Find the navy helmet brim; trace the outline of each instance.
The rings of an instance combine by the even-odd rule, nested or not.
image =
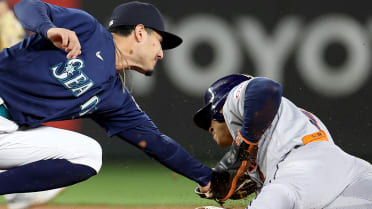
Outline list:
[[[211,115],[210,111],[212,104],[211,102],[200,109],[196,112],[193,118],[194,123],[199,127],[203,129],[208,131],[211,125]]]

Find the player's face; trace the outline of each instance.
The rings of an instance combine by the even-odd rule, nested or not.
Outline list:
[[[211,127],[210,125],[209,131],[212,135],[217,144],[221,146],[228,146],[232,145],[233,141],[233,139],[231,135],[225,122],[221,122],[214,120],[211,121]]]
[[[137,63],[139,63],[135,66],[136,70],[147,75],[151,75],[158,60],[159,60],[163,59],[163,55],[164,56],[161,44],[162,38],[160,34],[155,31],[150,32],[146,30],[143,30],[143,40],[139,43],[136,51],[137,53]]]

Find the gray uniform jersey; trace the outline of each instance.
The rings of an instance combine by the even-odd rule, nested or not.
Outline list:
[[[372,195],[370,191],[372,184],[372,166],[367,162],[343,152],[339,147],[335,145],[331,136],[324,124],[314,115],[298,107],[283,96],[280,106],[272,122],[259,140],[257,159],[258,166],[250,175],[252,179],[256,181],[261,189],[260,193],[247,208],[252,209],[265,209],[269,208],[282,209],[292,208],[297,209],[329,209],[372,208]],[[250,80],[241,83],[230,92],[223,107],[223,113],[226,123],[233,138],[237,137],[238,130],[242,128],[244,116],[244,102],[246,89]],[[350,200],[352,200],[352,208]]]
[[[271,179],[275,173],[277,164],[295,147],[304,145],[303,137],[319,132],[319,128],[325,132],[329,141],[333,143],[331,136],[326,128],[319,119],[315,116],[299,108],[286,98],[282,97],[281,104],[275,117],[271,124],[259,140],[257,162],[266,179]],[[223,114],[227,125],[233,138],[237,137],[238,130],[240,130],[243,124],[244,104],[244,97],[247,86],[253,79],[243,82],[234,88],[229,94],[223,108]],[[250,175],[261,184],[263,184],[264,179],[260,178],[258,171],[254,171]],[[309,118],[305,113],[310,114],[316,120],[317,125],[311,123]]]

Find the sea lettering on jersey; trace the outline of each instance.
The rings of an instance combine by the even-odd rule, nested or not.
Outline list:
[[[71,91],[74,96],[78,97],[80,96],[89,90],[94,84],[94,83],[82,70],[84,67],[84,61],[80,59],[69,59],[62,68],[63,63],[60,63],[50,68],[51,73],[53,77],[57,79],[65,88]]]
[[[98,108],[96,107],[99,102],[100,102],[100,98],[98,96],[94,96],[91,98],[90,99],[80,106],[80,111],[79,116],[82,116],[88,113],[90,113]]]

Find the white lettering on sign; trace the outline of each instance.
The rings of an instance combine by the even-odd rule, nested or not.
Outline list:
[[[366,25],[361,24],[350,15],[334,14],[327,14],[305,24],[299,16],[284,16],[274,28],[268,29],[256,18],[248,16],[241,16],[233,17],[231,23],[218,16],[203,14],[194,14],[171,24],[174,32],[178,34],[184,39],[184,43],[179,47],[166,54],[163,65],[171,83],[182,92],[191,96],[202,96],[209,85],[217,79],[227,74],[252,72],[256,76],[262,76],[271,78],[284,84],[291,81],[285,79],[285,74],[295,73],[299,75],[302,82],[316,93],[330,97],[346,97],[359,91],[367,82],[371,73],[371,59],[372,55],[371,48],[372,20],[367,21]],[[191,54],[201,42],[207,44],[213,49],[213,59],[208,65],[200,66]],[[327,47],[335,43],[340,44],[345,50],[346,56],[339,65],[333,66],[327,62],[326,53]],[[295,62],[295,72],[288,72],[286,65],[293,57]],[[244,66],[245,58],[252,62],[254,70],[248,69]],[[156,81],[151,85],[147,85],[148,93],[155,90]],[[167,23],[173,23],[169,19]]]

